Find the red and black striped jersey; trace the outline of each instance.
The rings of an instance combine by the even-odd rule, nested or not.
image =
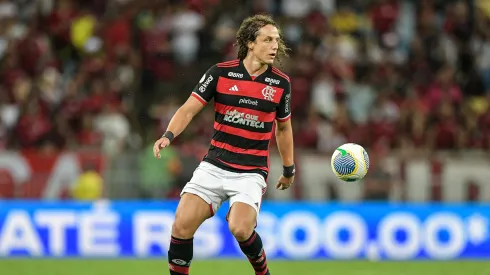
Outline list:
[[[204,160],[226,170],[236,172],[256,172],[267,178],[269,171],[269,144],[274,132],[274,121],[287,121],[291,115],[291,109],[290,105],[291,97],[290,81],[288,76],[273,66],[269,66],[265,72],[256,77],[250,76],[245,68],[242,60],[234,60],[214,65],[204,74],[191,94],[202,103],[206,104],[213,99],[215,112],[214,132],[209,150]]]

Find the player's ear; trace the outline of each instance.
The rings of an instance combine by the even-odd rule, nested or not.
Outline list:
[[[249,50],[253,50],[255,43],[256,42],[251,41],[247,43],[249,44],[247,45]]]

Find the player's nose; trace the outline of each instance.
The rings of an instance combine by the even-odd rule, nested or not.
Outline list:
[[[272,42],[272,49],[274,52],[274,54],[277,50],[279,45],[279,43],[276,39],[276,42],[275,40],[273,44]]]

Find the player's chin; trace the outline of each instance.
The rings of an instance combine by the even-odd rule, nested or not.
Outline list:
[[[267,65],[272,65],[274,62],[275,58],[271,57],[269,57],[267,58],[262,60],[263,63]]]

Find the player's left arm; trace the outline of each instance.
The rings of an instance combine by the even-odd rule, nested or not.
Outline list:
[[[280,178],[276,186],[277,189],[285,190],[291,186],[294,180],[295,169],[294,160],[294,150],[293,133],[291,121],[291,92],[290,85],[288,82],[288,86],[285,90],[276,114],[276,127],[275,131],[276,141],[283,165],[283,174]]]
[[[289,119],[283,122],[277,121],[275,132],[278,149],[282,159],[283,166],[288,167],[294,165],[294,149],[293,134],[291,120]]]

